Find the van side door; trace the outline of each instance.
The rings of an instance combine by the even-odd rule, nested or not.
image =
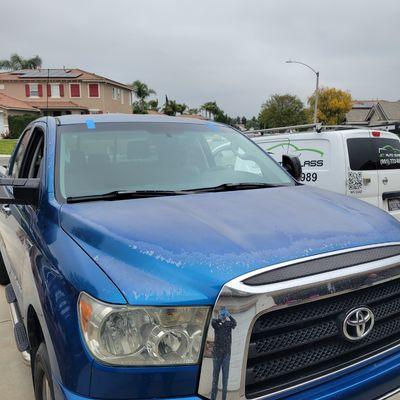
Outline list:
[[[289,155],[299,157],[303,171],[300,179],[302,183],[328,190],[335,191],[344,194],[344,186],[338,178],[343,176],[343,170],[339,171],[338,170],[332,171],[331,162],[332,145],[337,143],[333,141],[334,137],[323,136],[310,131],[302,136],[295,134],[289,138],[265,138],[254,140],[257,144],[277,161],[281,164],[283,155]],[[336,154],[336,159],[342,157],[342,154]]]
[[[353,197],[363,200],[375,206],[379,207],[379,186],[378,179],[377,162],[373,139],[367,132],[361,132],[345,139],[345,149],[347,146],[347,153],[346,194]]]

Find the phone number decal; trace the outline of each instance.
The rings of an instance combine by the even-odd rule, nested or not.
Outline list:
[[[303,182],[316,182],[318,179],[318,174],[314,172],[315,173],[302,173],[300,181],[301,180]]]

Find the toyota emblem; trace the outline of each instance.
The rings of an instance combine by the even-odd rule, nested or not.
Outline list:
[[[356,341],[360,340],[364,338],[370,333],[373,328],[374,324],[374,315],[371,309],[367,307],[359,307],[348,312],[344,319],[342,328],[344,336],[351,341]]]

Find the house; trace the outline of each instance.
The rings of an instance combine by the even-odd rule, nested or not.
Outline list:
[[[367,119],[366,121],[367,116],[372,108],[377,104],[378,100],[374,101],[375,100],[357,100],[353,101],[352,108],[346,115],[346,124],[353,125],[359,125],[363,126],[368,124]]]
[[[375,106],[371,109],[366,118],[371,126],[382,124],[392,124],[400,122],[400,101],[393,101],[395,102],[379,100]]]
[[[36,69],[5,72],[0,72],[0,93],[9,97],[23,102],[43,114],[55,116],[67,114],[127,113],[132,113],[132,88],[128,85],[123,84],[90,72],[79,69]]]
[[[22,101],[8,96],[4,94],[0,93],[0,137],[8,133],[8,117],[12,115],[30,114],[39,116],[40,110]]]
[[[346,114],[346,124],[349,125],[373,127],[384,129],[398,133],[400,126],[400,101],[370,100],[372,101],[355,101],[351,110]]]

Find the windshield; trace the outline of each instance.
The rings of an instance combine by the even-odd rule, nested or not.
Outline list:
[[[224,184],[259,183],[274,185],[294,185],[290,176],[257,146],[249,140],[230,128],[214,124],[166,123],[152,123],[134,122],[132,123],[96,123],[95,127],[83,124],[60,126],[58,132],[58,190],[64,199],[82,196],[91,196],[118,191],[175,191],[203,189]]]

